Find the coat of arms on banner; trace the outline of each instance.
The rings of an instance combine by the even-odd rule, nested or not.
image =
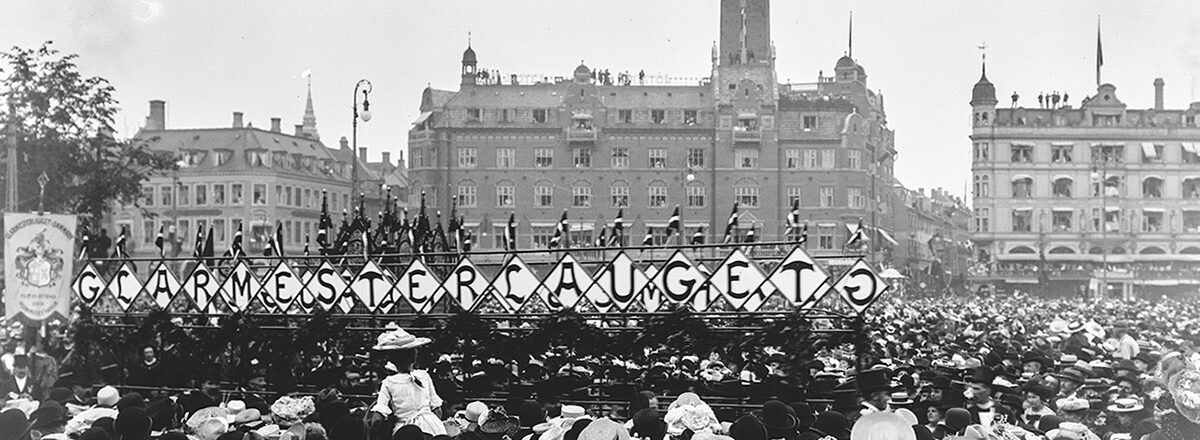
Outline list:
[[[17,247],[15,256],[16,276],[23,286],[40,288],[56,286],[63,278],[64,260],[65,250],[55,247],[46,239],[45,230],[37,233],[26,245]]]

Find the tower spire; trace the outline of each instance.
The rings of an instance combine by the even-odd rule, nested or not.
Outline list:
[[[848,51],[847,56],[853,59],[853,12],[852,9],[849,13],[848,43]]]
[[[986,52],[987,46],[986,42],[982,42],[977,48],[981,51],[981,69],[982,75],[981,77],[986,79]]]
[[[319,140],[319,134],[317,130],[316,121],[311,88],[311,71],[305,71],[305,75],[307,82],[307,94],[305,110],[302,120],[302,133],[311,138]]]

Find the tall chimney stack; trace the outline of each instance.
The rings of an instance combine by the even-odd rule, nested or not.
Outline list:
[[[1155,110],[1159,111],[1163,110],[1164,106],[1164,100],[1163,91],[1165,83],[1162,78],[1156,78],[1154,82],[1155,92]]]
[[[243,112],[233,112],[233,128],[243,128]]]
[[[146,129],[149,130],[165,130],[165,101],[159,100],[150,100],[150,113],[147,120]]]
[[[391,165],[390,158],[390,152],[385,151],[381,153],[382,155],[382,162],[387,165],[385,166],[389,166]]]
[[[365,164],[366,162],[367,164],[367,148],[365,147],[360,147],[359,150],[359,160]]]
[[[344,136],[342,136],[339,140],[339,145],[340,149],[345,150],[349,149],[349,143],[348,139]]]
[[[281,118],[277,117],[270,118],[271,124],[271,132],[281,133]]]
[[[301,124],[295,124],[294,127],[295,133],[294,131],[294,136],[299,137],[305,137],[304,133],[303,132],[303,125]]]

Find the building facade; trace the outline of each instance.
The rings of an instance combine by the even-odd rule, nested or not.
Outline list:
[[[1194,274],[1200,259],[1200,158],[1198,154],[1200,102],[1183,109],[1163,109],[1163,80],[1155,80],[1155,102],[1152,108],[1132,108],[1118,98],[1115,85],[1103,84],[1077,108],[1056,103],[1035,109],[1020,107],[998,108],[994,88],[985,73],[974,87],[971,103],[972,117],[974,239],[982,264],[973,271],[976,282],[1010,284],[1027,291],[1044,287],[1061,294],[1103,294],[1107,297],[1127,297],[1140,293],[1196,292]]]
[[[966,202],[941,188],[933,189],[927,192],[924,188],[913,190],[896,183],[895,188],[903,211],[896,216],[895,232],[898,243],[892,261],[907,278],[909,285],[919,290],[940,291],[941,288],[961,286],[974,259],[970,241],[972,213]]]
[[[702,228],[708,242],[720,241],[735,200],[740,206],[739,240],[753,228],[759,240],[781,240],[793,200],[799,200],[802,221],[809,225],[808,248],[818,253],[841,253],[851,225],[861,222],[889,230],[895,202],[890,186],[895,155],[892,130],[887,127],[882,96],[867,88],[865,68],[848,56],[838,59],[833,76],[818,75],[817,83],[781,84],[777,79],[767,0],[722,0],[719,45],[712,48],[710,76],[689,80],[614,73],[580,64],[570,77],[496,77],[492,70],[480,68],[476,51],[469,47],[463,55],[459,90],[424,90],[420,117],[409,134],[410,204],[424,193],[428,202],[444,210],[456,202],[483,248],[499,248],[507,218],[516,213],[520,248],[546,246],[564,209],[572,226],[572,243],[588,242],[624,208],[627,241],[638,243],[651,227],[658,243],[669,242],[662,234],[674,207],[680,206],[685,238]]]
[[[143,197],[138,206],[116,206],[108,224],[109,235],[114,241],[123,228],[128,229],[127,249],[134,257],[153,257],[158,251],[155,242],[160,226],[164,229],[166,256],[190,256],[196,244],[197,230],[212,228],[217,255],[228,249],[239,226],[243,228],[243,247],[251,255],[261,255],[278,222],[283,228],[283,247],[287,254],[298,255],[308,242],[313,253],[317,252],[316,236],[323,194],[328,194],[329,208],[337,225],[341,211],[352,213],[359,200],[351,195],[351,159],[359,159],[360,192],[365,193],[369,202],[367,212],[372,213],[380,209],[383,179],[373,169],[391,168],[365,162],[365,148],[357,158],[343,137],[338,149],[327,148],[317,137],[310,96],[304,123],[296,125],[293,133],[283,133],[280,118],[271,118],[269,129],[260,129],[245,121],[242,113],[234,112],[231,126],[211,128],[168,128],[165,121],[165,101],[151,101],[146,124],[134,138],[146,141],[151,149],[170,153],[178,158],[178,171],[152,177],[143,184]]]

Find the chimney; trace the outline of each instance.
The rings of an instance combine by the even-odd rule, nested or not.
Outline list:
[[[1162,78],[1156,78],[1154,82],[1155,92],[1155,110],[1159,111],[1163,110],[1164,105],[1163,88],[1165,84]]]
[[[349,149],[349,142],[347,138],[343,136],[344,137],[341,137],[339,141],[340,149],[345,150]]]
[[[243,128],[243,112],[233,112],[233,128]]]
[[[281,118],[277,117],[270,118],[271,123],[271,127],[270,132],[281,133]]]
[[[295,132],[294,136],[299,137],[305,137],[304,133],[303,132],[303,125],[301,124],[295,124],[294,126]]]
[[[404,151],[402,150],[398,152],[398,157],[396,163],[396,167],[399,168],[405,168],[405,166]]]
[[[368,163],[367,158],[367,148],[365,147],[360,147],[359,150],[359,160],[365,164]]]
[[[389,152],[385,151],[381,153],[382,155],[382,163],[385,164],[385,169],[391,167],[390,154]]]
[[[150,100],[150,113],[145,128],[148,130],[165,130],[165,101],[159,100]]]

